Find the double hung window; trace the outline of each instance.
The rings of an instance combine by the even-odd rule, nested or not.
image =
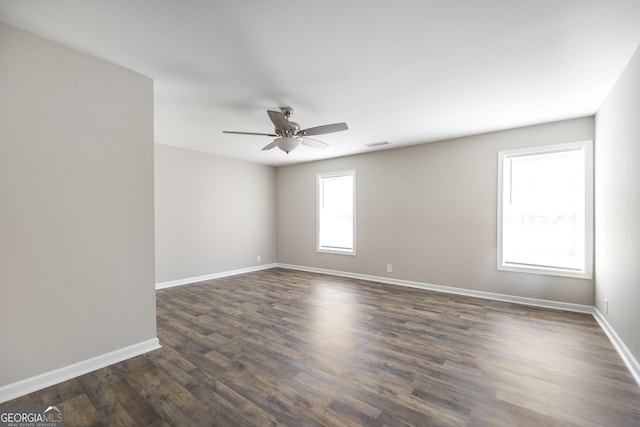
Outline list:
[[[355,255],[355,171],[350,171],[321,174],[317,174],[317,251],[324,252]]]
[[[498,269],[585,278],[591,278],[592,268],[593,217],[592,196],[593,192],[592,142],[583,142],[554,145],[521,150],[499,152],[498,215]]]

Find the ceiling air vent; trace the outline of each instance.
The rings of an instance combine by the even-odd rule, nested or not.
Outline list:
[[[376,142],[367,144],[365,145],[370,148],[374,148],[386,145],[390,144],[389,143],[388,141],[384,141],[380,142]]]

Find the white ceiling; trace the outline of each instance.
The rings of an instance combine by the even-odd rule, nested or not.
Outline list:
[[[640,43],[640,0],[418,0],[414,1],[328,0],[92,0],[1,0],[0,20],[153,78],[155,82],[155,142],[266,164],[280,165],[370,151],[364,144],[389,141],[388,148],[594,114]],[[221,134],[223,130],[273,132],[273,127],[264,110],[290,105],[295,111],[292,119],[304,128],[344,121],[351,127],[348,131],[314,137],[331,144],[325,151],[301,146],[288,155],[279,150],[260,151],[272,138]]]

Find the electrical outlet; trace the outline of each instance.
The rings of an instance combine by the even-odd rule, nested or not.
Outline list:
[[[261,255],[257,255],[257,262],[261,262]]]
[[[387,264],[387,265],[386,269],[388,273],[391,273],[393,270],[392,264]]]
[[[609,302],[607,298],[605,298],[605,305],[604,310],[605,308],[605,314],[608,314],[609,308]]]

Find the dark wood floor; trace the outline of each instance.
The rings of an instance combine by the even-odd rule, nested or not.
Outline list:
[[[282,269],[274,269],[157,291],[158,335],[163,348],[6,403],[42,405],[64,404],[66,426],[148,426],[261,426],[278,425],[301,426],[408,426],[640,426],[640,389],[591,315],[555,311]]]

